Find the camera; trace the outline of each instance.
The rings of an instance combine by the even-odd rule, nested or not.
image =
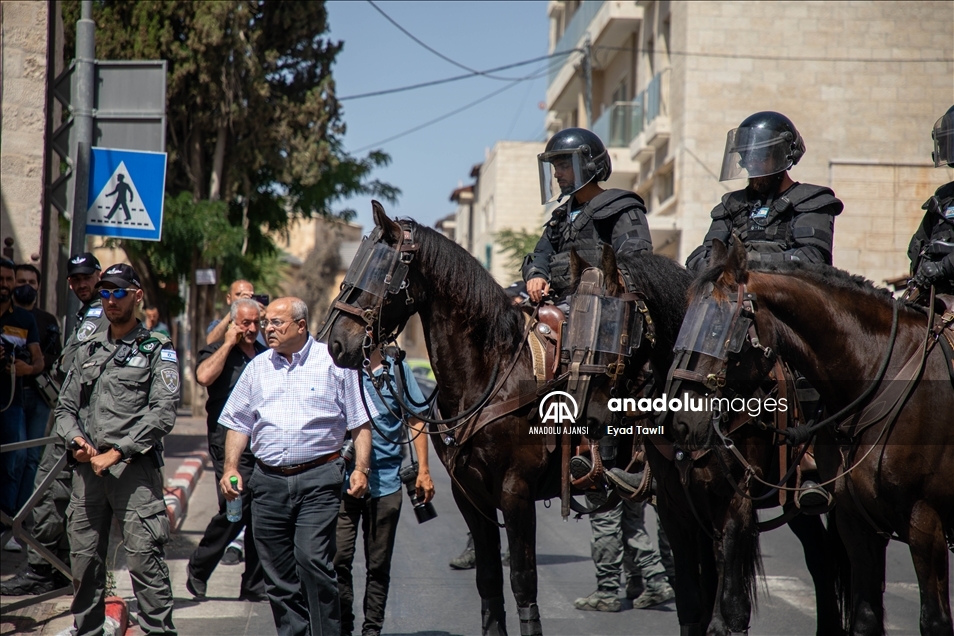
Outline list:
[[[418,523],[423,523],[437,517],[437,512],[431,502],[424,502],[423,498],[418,496],[416,490],[416,482],[418,474],[418,463],[415,461],[401,468],[399,475],[401,482],[405,484]]]
[[[269,295],[265,294],[252,294],[251,299],[259,303],[264,306],[268,306],[270,301]]]

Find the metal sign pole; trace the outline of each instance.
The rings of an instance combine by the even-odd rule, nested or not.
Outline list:
[[[86,215],[88,202],[89,170],[89,158],[93,140],[93,120],[95,77],[95,23],[92,18],[92,0],[81,0],[81,19],[77,22],[76,33],[76,92],[72,102],[74,126],[77,141],[76,154],[73,158],[73,193],[71,215],[71,232],[70,255],[86,251]],[[69,294],[66,333],[71,333],[76,321],[76,314],[81,306],[75,295]]]

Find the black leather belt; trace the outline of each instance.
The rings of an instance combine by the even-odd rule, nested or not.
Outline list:
[[[313,468],[326,464],[339,458],[340,454],[339,451],[323,456],[309,462],[294,465],[277,467],[270,466],[256,458],[257,465],[266,473],[287,476],[291,476],[299,474]]]

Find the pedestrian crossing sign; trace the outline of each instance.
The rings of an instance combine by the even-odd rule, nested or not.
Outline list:
[[[166,164],[166,153],[98,148],[92,148],[91,158],[86,227],[87,234],[132,239],[157,241],[161,240]]]

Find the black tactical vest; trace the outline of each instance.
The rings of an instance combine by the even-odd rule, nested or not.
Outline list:
[[[954,181],[937,189],[934,196],[929,199],[922,207],[932,215],[934,223],[929,239],[931,241],[941,240],[947,242],[954,242]]]
[[[636,210],[645,212],[645,207],[641,198],[633,192],[619,189],[608,189],[587,202],[571,222],[568,215],[569,202],[555,210],[552,218],[548,223],[559,240],[556,251],[550,258],[550,285],[556,295],[562,297],[570,285],[570,250],[575,249],[579,256],[592,265],[599,265],[602,257],[601,243],[612,245],[614,228],[618,222],[627,222],[635,228],[641,224]],[[651,243],[649,228],[645,227],[645,238]],[[627,212],[631,217],[625,220],[617,217]]]
[[[792,221],[797,214],[817,211],[837,203],[841,212],[841,204],[830,188],[815,185],[798,183],[768,205],[761,201],[749,199],[748,190],[742,190],[729,193],[723,196],[722,203],[712,210],[712,219],[729,218],[734,232],[739,234],[747,251],[770,252],[775,253],[782,252],[796,248],[793,233]]]

